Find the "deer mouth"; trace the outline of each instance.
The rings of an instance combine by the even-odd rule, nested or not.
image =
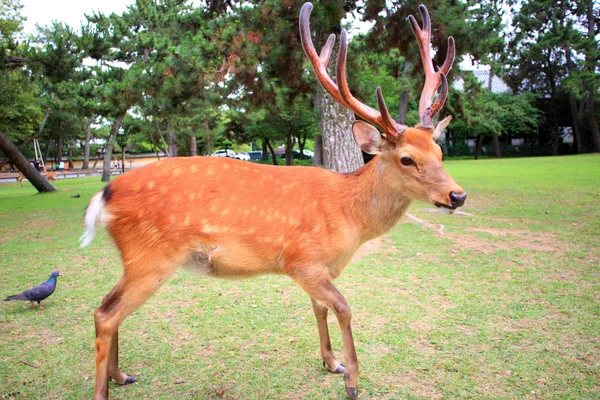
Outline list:
[[[443,212],[445,213],[452,214],[457,208],[458,207],[453,207],[448,205],[437,202],[434,202],[434,205],[438,208]]]

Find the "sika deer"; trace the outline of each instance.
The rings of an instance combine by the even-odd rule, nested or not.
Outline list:
[[[342,174],[311,167],[275,167],[222,158],[200,157],[166,159],[132,171],[118,177],[92,198],[85,214],[86,231],[82,238],[82,246],[89,244],[94,236],[97,222],[104,225],[120,252],[124,269],[123,276],[95,312],[96,339],[95,343],[96,365],[95,399],[107,399],[109,376],[121,384],[135,383],[135,378],[122,372],[118,365],[118,330],[122,321],[145,302],[173,273],[179,265],[216,277],[249,277],[267,273],[289,275],[310,297],[317,321],[322,359],[331,372],[344,373],[347,394],[352,399],[358,399],[358,365],[351,329],[351,312],[347,301],[332,283],[342,272],[359,246],[366,241],[378,237],[393,227],[414,200],[429,202],[452,210],[463,205],[466,194],[442,168],[442,153],[435,140],[448,123],[449,117],[434,127],[432,120],[447,97],[446,75],[454,59],[454,42],[450,37],[448,57],[440,71],[434,72],[429,50],[430,32],[429,16],[425,7],[419,6],[424,20],[422,30],[412,16],[410,20],[420,45],[426,78],[420,104],[421,122],[414,128],[397,124],[388,113],[380,88],[376,88],[379,111],[359,102],[350,92],[346,80],[346,31],[342,32],[337,68],[337,84],[327,75],[326,68],[335,36],[330,37],[320,56],[312,46],[308,19],[313,5],[306,3],[301,10],[300,29],[304,49],[321,83],[334,98],[367,122],[359,121],[353,124],[353,134],[363,151],[377,155],[371,162],[351,174]],[[336,314],[342,334],[345,366],[335,359],[331,346],[326,319],[329,309]],[[434,93],[441,86],[437,101],[433,102]],[[382,134],[367,121],[382,129]]]

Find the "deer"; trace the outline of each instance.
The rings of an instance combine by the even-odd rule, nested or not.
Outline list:
[[[45,177],[48,181],[52,181],[57,180],[56,172],[51,171],[45,172],[47,171],[40,171],[41,175]],[[21,172],[20,172],[18,178],[17,176],[17,181],[22,187],[22,182],[25,178],[25,175]]]
[[[359,368],[351,327],[352,312],[348,302],[333,283],[349,263],[353,254],[364,243],[385,233],[395,225],[414,201],[422,201],[450,211],[464,205],[467,194],[442,167],[442,151],[435,141],[449,122],[449,117],[434,125],[433,120],[445,101],[448,93],[447,75],[454,59],[454,39],[449,37],[447,57],[439,71],[435,71],[430,53],[431,24],[426,6],[419,6],[423,27],[410,15],[409,20],[416,36],[425,73],[425,82],[419,105],[420,123],[413,128],[399,124],[389,115],[380,86],[376,90],[378,110],[358,101],[351,93],[346,79],[347,33],[342,31],[337,59],[336,82],[328,75],[327,68],[335,39],[332,33],[319,55],[312,43],[309,20],[313,4],[305,3],[301,9],[299,22],[302,45],[320,83],[333,98],[361,118],[352,125],[352,134],[362,150],[376,157],[352,173],[343,174],[315,167],[288,167],[256,164],[222,157],[168,158],[131,171],[116,178],[91,199],[84,216],[86,230],[81,238],[81,247],[88,245],[95,237],[97,226],[103,225],[119,251],[123,266],[123,275],[94,312],[95,330],[95,399],[108,399],[110,377],[123,386],[137,381],[119,368],[118,332],[120,324],[165,283],[178,267],[219,278],[247,278],[264,274],[288,275],[308,294],[316,318],[322,363],[330,372],[344,375],[346,395],[353,400],[358,399]],[[335,314],[341,331],[344,363],[336,359],[331,346],[327,318],[329,310]],[[250,185],[239,185],[240,181],[254,182]],[[269,190],[274,184],[281,190]]]

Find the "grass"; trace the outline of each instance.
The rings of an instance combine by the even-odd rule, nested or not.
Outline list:
[[[600,399],[600,250],[598,244],[600,229],[600,155],[446,162],[446,168],[470,194],[464,209],[475,216],[429,214],[427,204],[415,204],[409,212],[432,224],[444,224],[444,234],[405,219],[372,247],[378,250],[357,258],[335,283],[353,306],[353,327],[361,371],[359,390],[362,399],[472,398],[477,399]],[[341,376],[327,373],[320,364],[316,326],[308,298],[289,278],[268,276],[246,281],[212,280],[180,271],[121,327],[121,368],[139,378],[139,383],[125,387],[111,386],[111,398],[284,399],[345,399]],[[83,210],[90,197],[103,186],[96,178],[57,181],[58,193],[38,195],[30,185],[0,184],[0,286],[4,297],[41,282],[53,269],[61,270],[57,292],[45,302],[45,310],[32,310],[24,302],[2,302],[0,312],[0,397],[20,399],[54,398],[67,399],[91,398],[94,378],[93,311],[121,274],[118,255],[104,232],[86,249],[78,249]],[[332,343],[341,360],[341,339],[334,316],[329,318]]]

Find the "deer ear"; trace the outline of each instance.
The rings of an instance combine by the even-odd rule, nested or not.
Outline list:
[[[438,123],[435,128],[433,135],[433,140],[435,143],[441,134],[445,129],[450,122],[452,118],[452,116],[450,115]]]
[[[373,126],[362,121],[355,121],[352,126],[353,135],[356,141],[359,145],[362,151],[369,154],[377,154],[381,153],[381,146],[383,140],[378,130]]]

